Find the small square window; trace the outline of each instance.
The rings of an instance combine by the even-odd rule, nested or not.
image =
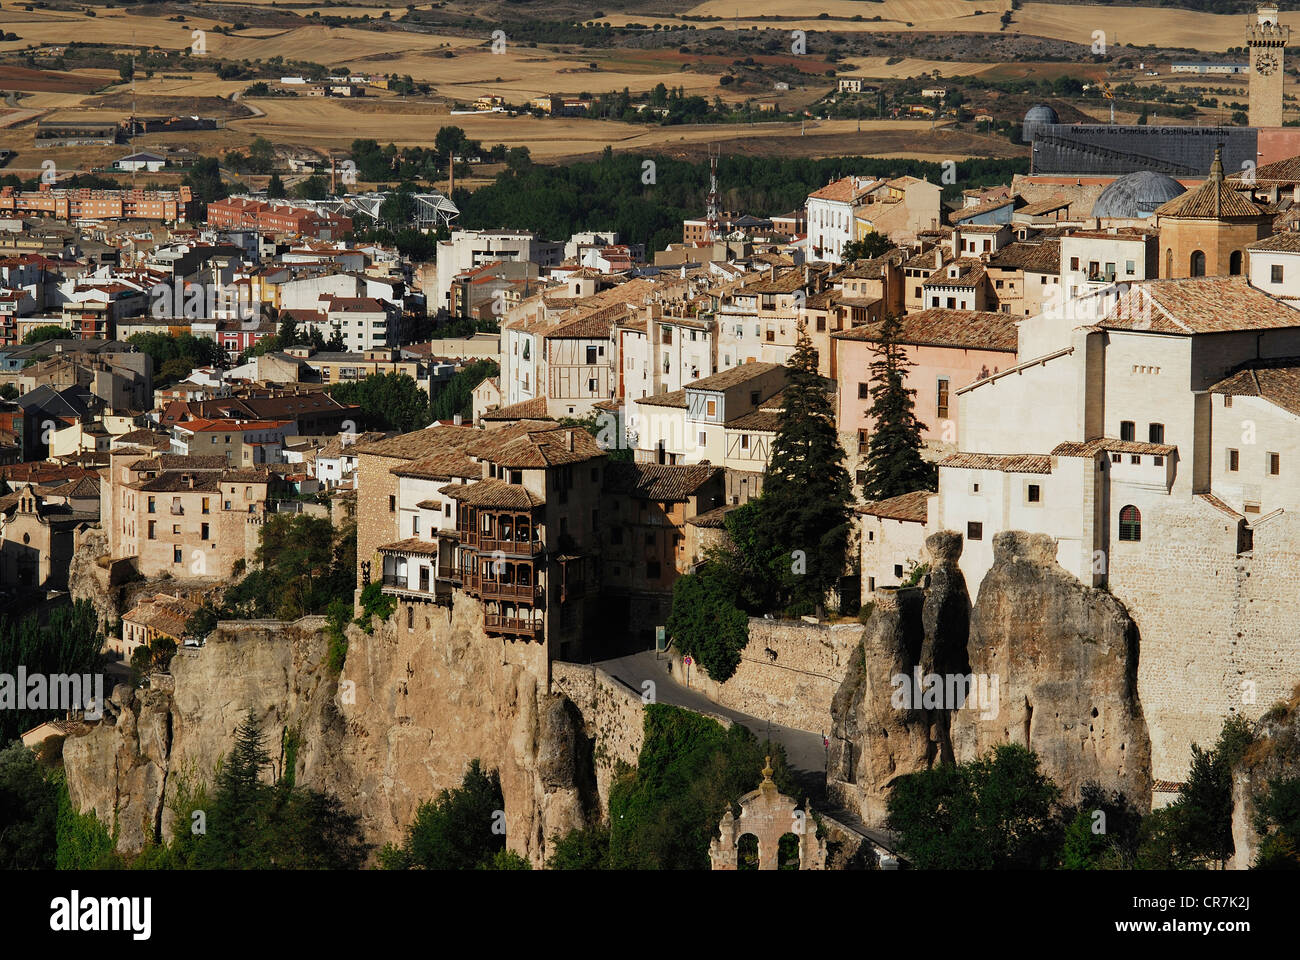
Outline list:
[[[894,576],[900,579],[903,575],[903,568],[902,564],[895,564],[894,567]]]
[[[1268,469],[1269,475],[1274,476],[1280,475],[1280,454],[1271,451],[1268,455]]]
[[[1136,465],[1141,465],[1141,456],[1136,454],[1131,456],[1131,464]]]
[[[967,527],[967,540],[976,541],[982,540],[982,522],[968,522]]]
[[[1041,486],[1038,484],[1028,484],[1026,493],[1028,503],[1041,503]]]

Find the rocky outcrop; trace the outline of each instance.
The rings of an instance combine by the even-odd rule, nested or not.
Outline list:
[[[1038,754],[1043,772],[1059,785],[1066,800],[1076,800],[1084,783],[1096,780],[1104,789],[1120,791],[1140,805],[1150,802],[1150,741],[1137,692],[1138,630],[1122,604],[1107,592],[1085,586],[1056,562],[1056,541],[1047,535],[1005,531],[993,537],[994,561],[979,590],[972,614],[968,650],[972,673],[998,681],[997,709],[961,710],[953,716],[952,737],[957,761],[971,760],[1000,743],[1022,744]]]
[[[574,704],[546,689],[546,665],[539,645],[509,644],[483,634],[481,605],[460,597],[452,610],[417,603],[409,617],[405,606],[370,633],[351,627],[347,659],[337,679],[327,669],[328,645],[323,619],[313,617],[293,624],[254,622],[220,625],[200,651],[182,651],[172,663],[170,682],[143,694],[119,687],[115,709],[101,722],[69,738],[64,748],[71,798],[80,811],[94,810],[105,823],[118,822],[120,850],[136,852],[151,835],[171,836],[169,789],[182,777],[209,778],[219,757],[231,748],[237,723],[251,710],[262,729],[279,773],[285,731],[297,734],[295,774],[298,784],[335,793],[358,816],[370,843],[398,842],[420,803],[458,785],[471,758],[501,774],[508,846],[539,864],[550,839],[599,817],[591,758],[592,747]]]
[[[994,562],[973,606],[958,563],[962,544],[959,534],[943,531],[926,539],[931,568],[925,587],[879,591],[859,647],[833,703],[830,791],[870,823],[883,823],[887,794],[898,777],[930,768],[935,762],[966,762],[1003,743],[1021,743],[1039,755],[1043,771],[1061,787],[1066,800],[1074,800],[1088,780],[1122,792],[1140,805],[1150,802],[1150,744],[1136,689],[1138,633],[1122,604],[1106,592],[1086,587],[1055,562],[1056,541],[1046,536],[1005,531],[994,538]]]
[[[1258,857],[1261,838],[1255,827],[1258,799],[1268,788],[1269,781],[1291,779],[1300,776],[1300,688],[1290,701],[1275,708],[1264,715],[1255,727],[1253,742],[1232,772],[1232,833],[1234,852],[1227,865],[1229,869],[1249,869]]]
[[[962,542],[959,535],[941,532],[926,539],[931,562],[929,587],[879,591],[859,647],[831,707],[835,734],[831,749],[831,788],[837,798],[856,808],[869,823],[883,822],[888,794],[898,777],[930,768],[939,758],[951,759],[945,709],[920,697],[920,678],[936,669],[957,670],[966,663],[965,642],[970,603],[958,562]]]

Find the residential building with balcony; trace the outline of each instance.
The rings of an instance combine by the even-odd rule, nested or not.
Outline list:
[[[536,659],[573,658],[593,640],[599,550],[600,508],[606,456],[588,432],[545,421],[518,421],[488,431],[468,426],[437,425],[414,433],[358,444],[358,563],[361,583],[381,580],[384,592],[399,599],[398,628],[416,629],[418,603],[451,604],[461,595],[482,603],[485,632],[506,642],[536,644]]]

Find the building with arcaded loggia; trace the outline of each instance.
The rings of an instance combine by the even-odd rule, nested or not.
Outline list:
[[[1300,678],[1300,645],[1291,626],[1300,614],[1300,498],[1293,474],[1300,466],[1300,312],[1236,276],[1136,282],[1120,294],[1097,294],[1020,323],[1018,363],[957,391],[961,450],[939,462],[939,492],[928,501],[927,529],[957,531],[965,537],[959,565],[971,590],[977,589],[992,562],[992,537],[1005,529],[1049,534],[1057,541],[1057,562],[1088,586],[1106,589],[1127,606],[1141,633],[1137,688],[1151,739],[1153,777],[1168,789],[1186,778],[1192,743],[1213,743],[1226,716],[1258,717],[1273,703],[1288,697]],[[1157,804],[1173,798],[1157,792]]]
[[[484,633],[505,643],[540,676],[546,676],[552,659],[573,659],[598,637],[599,619],[593,614],[598,596],[600,505],[606,456],[589,432],[551,422],[522,420],[489,431],[469,426],[439,425],[392,438],[357,444],[358,544],[359,583],[383,582],[383,592],[399,600],[398,629],[415,630],[427,619],[425,604],[452,604],[459,594],[482,603]]]

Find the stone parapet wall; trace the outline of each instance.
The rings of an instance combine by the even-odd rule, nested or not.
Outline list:
[[[831,723],[830,704],[844,676],[851,653],[862,637],[863,626],[855,622],[833,624],[751,618],[749,622],[749,641],[741,652],[741,661],[732,677],[722,683],[715,682],[698,662],[685,669],[680,651],[672,649],[673,675],[718,704],[784,726],[809,731],[829,731]]]

